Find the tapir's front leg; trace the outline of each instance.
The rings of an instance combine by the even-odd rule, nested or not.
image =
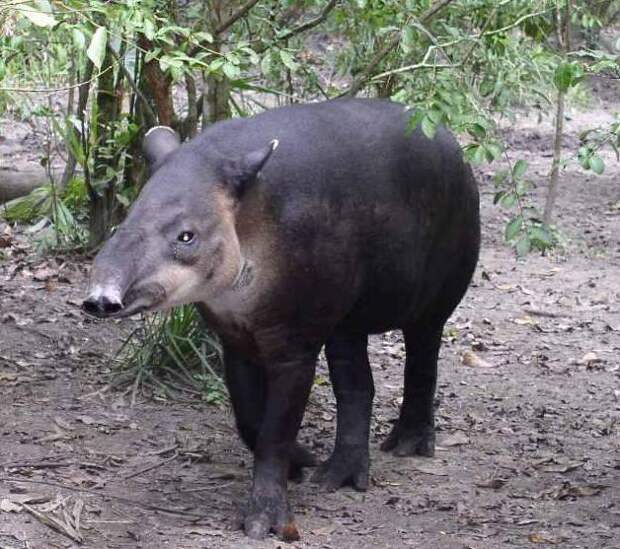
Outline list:
[[[245,515],[244,526],[246,534],[251,538],[260,539],[272,531],[285,541],[292,541],[298,539],[299,535],[288,504],[287,487],[290,453],[296,439],[314,377],[316,359],[319,348],[314,349],[300,348],[289,349],[275,353],[266,353],[265,360],[266,399],[264,415],[255,448],[254,476],[252,492]]]
[[[224,345],[225,379],[237,426],[240,436],[249,449],[254,452],[262,423],[265,405],[265,374],[261,363],[247,359],[236,353],[230,346]],[[303,468],[315,465],[314,457],[311,452],[297,442],[293,447],[290,457],[289,479],[300,483],[303,478]]]

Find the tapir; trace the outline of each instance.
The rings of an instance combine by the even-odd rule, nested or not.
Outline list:
[[[480,242],[479,199],[475,180],[452,133],[440,127],[432,139],[408,125],[413,114],[400,104],[384,100],[343,98],[319,103],[285,106],[250,117],[217,122],[191,141],[181,144],[171,128],[157,127],[148,132],[142,145],[152,173],[125,219],[95,257],[84,309],[97,316],[114,318],[196,303],[210,328],[223,342],[225,378],[240,436],[254,456],[253,483],[243,522],[247,536],[263,539],[270,531],[287,541],[300,537],[288,502],[287,481],[313,462],[313,457],[296,439],[313,382],[317,358],[323,346],[337,403],[337,426],[333,454],[317,468],[313,478],[329,490],[348,485],[366,491],[369,473],[369,433],[374,387],[367,351],[369,335],[402,329],[405,347],[403,399],[399,417],[381,448],[398,456],[434,455],[434,397],[443,325],[464,296],[476,266]]]

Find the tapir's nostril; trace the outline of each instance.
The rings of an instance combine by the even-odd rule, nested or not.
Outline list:
[[[118,312],[123,308],[122,303],[113,298],[109,298],[103,294],[98,296],[91,296],[84,300],[82,307],[87,312],[91,314],[101,316],[110,315]]]

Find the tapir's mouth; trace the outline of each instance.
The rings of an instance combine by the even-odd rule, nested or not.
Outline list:
[[[144,284],[135,284],[130,287],[121,300],[115,299],[111,296],[107,296],[105,292],[96,295],[92,294],[83,302],[82,309],[87,313],[98,318],[114,319],[117,318],[125,318],[139,313],[153,311],[159,309],[165,301],[166,295],[165,289],[159,283],[148,283]]]

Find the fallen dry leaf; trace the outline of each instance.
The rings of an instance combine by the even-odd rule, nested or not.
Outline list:
[[[413,469],[421,473],[426,474],[438,476],[448,476],[448,473],[442,467],[442,465],[435,463],[415,463],[412,465]]]
[[[11,382],[16,381],[18,377],[17,374],[5,372],[0,372],[0,382],[6,381]]]
[[[601,359],[593,352],[587,352],[578,362],[579,364],[588,365],[598,362],[600,362]]]
[[[454,433],[447,435],[440,440],[438,446],[441,447],[451,447],[469,444],[470,440],[468,436],[463,432],[459,431],[454,432]]]
[[[48,267],[43,267],[35,271],[32,278],[36,281],[44,282],[48,280],[57,274],[57,271],[52,269]]]
[[[549,465],[543,469],[546,472],[552,472],[565,473],[576,469],[583,466],[585,462],[579,461],[574,461],[570,462],[563,463],[559,462]]]
[[[598,495],[600,492],[608,487],[607,485],[595,484],[573,484],[566,482],[561,485],[555,487],[545,492],[544,493],[550,496],[554,499],[561,500],[572,497],[588,497]]]
[[[517,318],[513,319],[513,322],[518,325],[524,325],[535,326],[537,323],[535,319],[528,315],[523,316],[525,317]]]
[[[461,359],[462,363],[466,366],[480,368],[491,368],[495,366],[480,357],[472,351],[467,350],[462,354]]]
[[[482,488],[487,488],[496,490],[501,488],[507,483],[507,479],[499,478],[493,478],[485,481],[477,482],[475,486]]]
[[[78,421],[88,426],[99,423],[96,420],[91,417],[87,415],[81,415],[74,418]]]
[[[22,512],[22,506],[13,502],[10,499],[4,498],[0,500],[0,511],[5,512]]]
[[[528,535],[528,540],[533,543],[537,543],[556,544],[557,542],[556,540],[552,539],[545,534],[537,533],[533,533]]]

